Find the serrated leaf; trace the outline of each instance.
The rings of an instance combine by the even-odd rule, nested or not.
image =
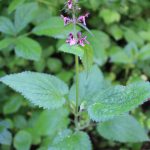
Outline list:
[[[11,114],[18,111],[22,103],[23,99],[24,98],[20,95],[13,95],[4,105],[3,109],[3,113],[6,114]]]
[[[80,23],[77,23],[78,25],[82,27],[87,31],[94,37],[93,33],[84,25]]]
[[[80,131],[78,132],[74,135],[70,129],[67,129],[62,132],[58,133],[58,134],[54,140],[53,144],[50,146],[48,150],[61,150],[59,149],[64,150],[90,150],[92,149],[91,145],[91,141],[89,139],[89,135],[88,137],[87,133]]]
[[[6,129],[0,129],[0,144],[9,145],[11,145],[12,140],[12,136],[11,132],[10,132]]]
[[[7,38],[0,41],[0,50],[1,50],[7,47],[12,40],[13,42],[13,38]]]
[[[84,50],[77,46],[75,46],[67,44],[63,44],[60,48],[59,46],[59,50],[64,52],[76,55],[80,57],[81,58],[83,56],[84,52]]]
[[[8,8],[8,12],[12,12],[14,10],[19,6],[24,3],[25,0],[13,0],[9,6]]]
[[[35,34],[39,36],[43,35],[53,37],[62,39],[66,39],[66,37],[70,34],[68,33],[73,33],[73,25],[71,24],[67,26],[60,32],[59,32],[64,26],[64,20],[60,17],[51,17],[51,18],[42,23],[38,25],[34,28],[33,27],[32,33]],[[81,31],[81,28],[77,26],[76,25],[77,32]]]
[[[104,89],[104,82],[103,75],[101,71],[98,67],[99,66],[95,65],[93,66],[92,67],[90,73],[87,79],[86,80],[86,75],[85,71],[79,73],[79,106],[83,101],[87,101],[87,107],[95,102],[90,98],[92,98],[94,94],[96,94],[100,89],[101,91],[103,87]],[[69,100],[74,102],[75,104],[76,100],[76,84],[74,83],[71,88],[69,92]]]
[[[5,17],[0,17],[0,32],[10,35],[15,35],[16,31],[15,32],[15,28],[12,22],[10,22],[12,21]]]
[[[18,33],[24,28],[26,27],[28,23],[29,23],[34,19],[37,14],[38,6],[37,2],[31,2],[33,3],[28,3],[23,5],[20,7],[18,7],[15,13],[15,21],[14,21],[17,32]]]
[[[145,131],[137,120],[132,116],[128,114],[123,114],[125,115],[120,116],[117,118],[111,119],[102,123],[99,123],[97,127],[97,130],[100,135],[105,138],[109,140],[113,140],[121,142],[138,142],[149,141],[149,139]]]
[[[116,85],[111,87],[111,88],[104,90],[101,91],[93,95],[92,100],[93,101],[95,101],[95,103],[88,108],[88,113],[91,118],[92,119],[96,121],[105,121],[105,120],[113,117],[118,116],[131,110],[135,108],[139,105],[143,103],[145,101],[150,97],[150,92],[149,94],[150,88],[150,83],[148,82],[139,82],[141,83],[136,83],[126,87],[127,86]]]
[[[30,38],[26,37],[20,37],[22,38],[17,38],[15,42],[16,44],[15,49],[14,47],[16,55],[19,55],[17,56],[22,57],[26,59],[33,60],[38,60],[40,59],[42,50],[40,49],[42,49],[38,42],[37,42],[34,40]]]
[[[23,73],[14,74],[5,76],[5,77],[0,78],[0,81],[4,83],[9,86],[15,90],[19,92],[36,105],[39,105],[40,107],[49,108],[57,108],[62,106],[65,102],[65,100],[64,95],[68,93],[68,88],[66,84],[64,82],[57,78],[53,76],[46,74],[42,73],[28,72],[21,72]]]
[[[63,107],[58,109],[52,110],[44,110],[35,124],[35,127],[34,128],[36,132],[40,135],[44,136],[45,135],[51,135],[58,132],[63,130],[66,129],[69,123],[70,122],[68,117],[69,113],[69,110],[65,107]]]
[[[91,46],[86,44],[86,45],[81,47],[84,51],[84,52],[83,56],[81,60],[83,64],[86,74],[86,78],[87,78],[90,72],[92,66],[93,60],[93,50]]]
[[[16,149],[17,150],[29,150],[31,146],[32,136],[27,132],[23,130],[21,130],[15,135],[14,140],[14,146]]]

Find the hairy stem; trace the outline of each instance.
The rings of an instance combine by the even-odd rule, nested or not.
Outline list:
[[[76,73],[76,106],[75,111],[77,115],[78,113],[78,107],[79,93],[79,60],[77,55],[75,55],[75,59]],[[75,12],[73,7],[73,15],[72,13],[73,20],[74,34],[74,36],[77,42],[76,24],[75,17]],[[78,116],[75,116],[75,123],[77,130],[78,128]]]

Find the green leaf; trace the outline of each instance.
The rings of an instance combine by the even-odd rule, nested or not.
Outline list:
[[[102,9],[99,14],[99,16],[103,18],[104,21],[107,25],[111,24],[115,22],[119,22],[121,18],[121,16],[118,12],[109,10],[110,9]]]
[[[1,50],[7,47],[12,40],[13,42],[13,38],[7,38],[0,41],[0,50]]]
[[[90,73],[87,79],[86,80],[86,75],[85,71],[79,73],[79,106],[83,101],[87,101],[87,107],[92,104],[95,102],[93,101],[92,100],[93,95],[97,93],[100,89],[101,91],[103,87],[104,89],[104,82],[103,75],[101,71],[98,67],[99,66],[96,65],[92,66]],[[69,92],[69,100],[74,102],[75,104],[76,100],[76,84],[74,83]]]
[[[107,32],[115,38],[116,41],[117,39],[117,41],[123,38],[123,32],[121,28],[116,24],[114,24],[108,27],[107,28]]]
[[[134,41],[137,45],[138,46],[140,47],[141,46],[144,44],[144,40],[137,34],[132,30],[129,28],[124,27],[123,29],[126,30],[124,32],[124,36],[127,42],[131,42]]]
[[[141,60],[149,60],[150,58],[150,44],[146,44],[146,45],[142,47],[139,53],[138,59]]]
[[[15,32],[15,28],[12,22],[10,22],[12,21],[5,17],[0,17],[0,32],[10,35],[15,35],[16,31]]]
[[[59,50],[64,52],[69,53],[76,55],[79,55],[77,56],[82,57],[84,53],[84,50],[77,46],[75,46],[67,44],[63,44],[60,48],[59,46]]]
[[[136,83],[126,87],[127,86],[116,85],[111,87],[111,88],[104,90],[101,91],[93,95],[92,99],[91,100],[96,102],[93,105],[89,106],[88,111],[88,113],[91,118],[92,119],[96,121],[104,121],[107,119],[120,115],[129,111],[135,108],[139,105],[141,104],[149,98],[150,98],[150,92],[149,94],[150,88],[150,83],[148,82],[139,82],[141,83]]]
[[[42,53],[41,46],[36,41],[30,38],[26,37],[20,37],[22,38],[17,38],[15,42],[16,42],[15,51],[16,55],[19,55],[17,56],[22,57],[26,59],[33,60],[39,60],[41,56],[41,51]]]
[[[55,133],[59,132],[67,128],[67,127],[69,123],[70,122],[68,117],[69,113],[69,112],[68,108],[64,107],[61,108],[53,110],[44,110],[35,124],[35,128],[34,128],[36,132],[40,135],[44,136],[45,135],[51,135]]]
[[[13,117],[14,125],[16,128],[21,129],[25,129],[27,126],[27,122],[24,116],[17,114],[19,115],[16,115]]]
[[[57,38],[66,39],[66,37],[70,34],[68,33],[73,33],[73,25],[71,24],[66,27],[60,32],[59,32],[64,26],[64,22],[62,18],[60,17],[51,17],[51,18],[44,22],[38,25],[34,28],[33,27],[32,33],[33,33],[39,36],[43,35]],[[81,31],[81,28],[77,26],[76,25],[77,31],[77,32]]]
[[[123,116],[119,116],[118,118],[111,119],[102,123],[99,123],[97,127],[97,130],[100,135],[105,138],[109,140],[113,140],[121,142],[138,142],[149,141],[149,139],[145,131],[137,120],[132,116],[128,114],[124,114]]]
[[[148,31],[142,31],[138,34],[146,40],[150,42],[150,37],[149,34],[150,36],[150,31],[146,32]]]
[[[29,150],[31,146],[32,137],[31,136],[28,132],[21,130],[15,135],[14,140],[14,146],[16,149],[17,150]]]
[[[80,47],[84,50],[84,54],[81,60],[83,64],[86,74],[86,76],[87,78],[89,74],[92,66],[93,60],[93,50],[91,46],[86,44],[87,45]]]
[[[11,114],[18,111],[22,103],[23,99],[23,97],[19,95],[13,95],[5,104],[3,108],[3,113],[6,114]]]
[[[90,35],[87,31],[83,32],[82,35],[83,37],[88,36],[87,39],[88,43],[89,42],[93,49],[93,61],[99,65],[101,66],[106,62],[107,58],[106,52],[105,49],[108,48],[109,48],[110,44],[110,40],[108,35],[103,32],[102,32],[98,30],[91,30],[92,34],[93,32],[94,38],[91,36]]]
[[[24,3],[25,0],[13,0],[9,6],[8,8],[8,12],[12,12],[14,10],[19,6]]]
[[[38,6],[37,2],[31,2],[33,3],[28,3],[23,5],[20,7],[18,7],[15,13],[15,23],[14,21],[15,25],[16,29],[17,29],[17,33],[19,33],[22,29],[26,27],[28,23],[29,23],[35,18],[37,14]]]
[[[91,142],[89,139],[89,135],[88,137],[87,133],[80,131],[75,134],[72,134],[72,131],[69,129],[65,130],[64,131],[59,133],[54,140],[53,144],[50,146],[48,150],[61,150],[59,149],[64,150],[90,150],[92,149]]]
[[[5,77],[0,78],[0,81],[4,83],[9,86],[15,90],[19,92],[23,95],[33,103],[35,103],[35,105],[39,105],[40,107],[49,108],[57,108],[62,106],[65,102],[65,100],[64,95],[68,93],[68,88],[66,84],[64,82],[57,78],[53,76],[46,74],[42,73],[26,72],[21,72],[23,73],[14,74],[5,76]]]
[[[132,59],[127,56],[124,51],[118,51],[118,52],[110,56],[110,62],[120,63],[129,64],[132,62]]]
[[[10,132],[6,129],[1,129],[0,127],[0,144],[9,145],[11,145],[12,141],[12,136],[11,132]]]
[[[78,25],[82,27],[87,31],[94,37],[93,33],[84,25],[80,23],[77,23]]]

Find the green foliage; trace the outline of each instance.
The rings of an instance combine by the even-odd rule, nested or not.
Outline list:
[[[3,108],[3,113],[6,114],[10,114],[18,111],[22,103],[23,99],[23,97],[19,95],[13,95],[5,104]]]
[[[123,142],[136,142],[149,141],[149,137],[147,135],[145,131],[140,124],[135,118],[128,114],[124,114],[123,116],[119,116],[118,118],[111,119],[102,123],[99,123],[97,127],[97,130],[100,135],[107,139],[112,140]]]
[[[67,129],[67,130],[62,131],[64,132],[59,132],[55,139],[54,140],[52,144],[49,148],[48,150],[60,150],[58,149],[67,150],[65,149],[73,150],[86,149],[91,150],[91,143],[89,139],[89,136],[84,132],[80,131],[74,135],[71,130]]]
[[[42,112],[42,113],[35,124],[35,128],[34,129],[38,134],[43,136],[44,135],[53,135],[53,134],[61,131],[67,128],[67,127],[69,123],[69,117],[68,119],[69,112],[68,108],[64,107],[61,108],[53,110],[46,110]]]
[[[89,74],[88,78],[86,78],[86,74],[85,71],[79,73],[79,90],[80,88],[79,93],[79,106],[83,101],[87,101],[87,107],[95,102],[92,99],[93,95],[97,94],[96,93],[104,88],[104,82],[103,75],[101,71],[98,67],[99,66],[95,65],[94,66],[93,65]],[[71,88],[69,92],[69,100],[72,101],[76,102],[76,87],[75,83],[74,83]]]
[[[18,33],[27,26],[27,24],[33,20],[37,14],[38,6],[39,5],[35,2],[36,3],[31,3],[25,4],[20,7],[17,8],[15,12],[15,17],[14,15],[15,19],[14,24],[15,24],[16,32]]]
[[[20,37],[22,38],[17,38],[16,42],[15,40],[16,45],[14,49],[15,49],[15,53],[20,57],[21,57],[31,60],[39,60],[39,59],[41,55],[41,46],[39,45],[40,44],[30,38],[24,37]]]
[[[16,149],[17,150],[29,150],[31,145],[32,138],[30,134],[27,132],[23,130],[21,130],[15,135],[14,140],[14,146]]]
[[[76,55],[79,55],[77,56],[82,57],[84,53],[84,50],[80,47],[74,46],[67,44],[63,44],[60,48],[59,46],[59,50],[64,52],[69,53]]]
[[[86,74],[86,76],[87,78],[89,74],[92,66],[93,60],[93,50],[91,46],[86,44],[84,47],[80,47],[84,50],[84,52],[83,56],[81,60],[83,64]]]
[[[0,41],[0,50],[4,49],[5,48],[9,45],[9,43],[13,41],[13,38],[7,38]]]
[[[135,108],[140,104],[141,104],[149,98],[150,96],[149,92],[150,88],[150,83],[148,82],[144,82],[140,83],[136,83],[126,87],[124,86],[116,85],[109,88],[110,89],[103,90],[93,95],[92,99],[91,100],[95,102],[95,103],[88,108],[88,111],[90,118],[96,121],[104,121],[113,117],[120,115],[129,111]]]
[[[24,73],[15,74],[6,76],[0,79],[0,81],[8,85],[15,90],[19,92],[32,102],[40,106],[38,107],[51,108],[57,108],[61,106],[65,103],[65,100],[64,95],[68,93],[68,89],[67,85],[60,80],[53,76],[45,74],[40,73],[28,72],[22,72]]]

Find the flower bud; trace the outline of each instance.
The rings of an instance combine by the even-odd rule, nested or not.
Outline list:
[[[87,101],[85,101],[81,103],[80,108],[80,112],[82,110],[86,107]]]

